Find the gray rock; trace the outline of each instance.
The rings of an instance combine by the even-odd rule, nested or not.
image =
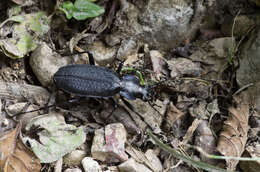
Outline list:
[[[114,48],[106,47],[101,41],[97,41],[88,47],[89,52],[92,53],[95,61],[97,63],[100,65],[104,65],[103,66],[109,63],[112,63],[116,55],[116,49]]]
[[[80,165],[81,162],[83,158],[87,155],[85,151],[81,150],[74,150],[68,154],[64,156],[64,164],[68,165],[69,166],[73,166]]]
[[[236,73],[237,75],[237,81],[240,87],[246,86],[249,84],[253,84],[253,86],[249,87],[246,91],[246,92],[249,96],[249,97],[253,99],[255,104],[254,107],[256,107],[257,112],[260,112],[260,94],[259,96],[260,90],[260,57],[260,31],[258,31],[258,33],[252,35],[245,45],[243,50],[242,51],[241,55],[240,66]]]
[[[123,163],[118,166],[118,167],[120,171],[121,172],[152,172],[151,170],[144,165],[137,162],[133,159],[132,158]]]
[[[33,71],[43,86],[47,87],[51,87],[52,83],[53,85],[52,78],[53,76],[56,71],[61,67],[66,65],[70,63],[70,59],[66,57],[62,58],[57,54],[54,54],[51,49],[48,46],[46,43],[42,43],[37,49],[35,49],[30,58],[30,65]]]
[[[245,15],[240,15],[238,16],[237,16],[235,21],[234,22],[234,17],[227,17],[224,19],[224,23],[221,26],[221,30],[224,35],[228,36],[232,36],[232,27],[233,29],[233,35],[237,37],[241,37],[247,35],[250,28],[251,28],[256,24],[256,20],[249,16]]]
[[[137,40],[131,39],[125,39],[127,40],[123,40],[121,44],[119,49],[118,50],[117,56],[118,58],[123,60],[124,59],[129,56],[137,53],[138,49],[138,45],[136,41]]]
[[[209,44],[213,49],[213,50],[218,57],[225,58],[231,53],[232,49],[235,44],[235,40],[231,37],[225,37],[223,38],[218,38],[210,41]]]
[[[131,37],[137,38],[138,41],[149,44],[154,47],[161,49],[168,49],[173,47],[179,44],[188,38],[192,39],[199,28],[204,17],[207,8],[203,6],[199,0],[196,5],[196,14],[194,14],[193,5],[191,0],[185,1],[187,0],[164,1],[166,0],[149,0],[144,2],[140,2],[142,5],[139,4],[139,2],[134,5],[132,3],[128,3],[124,1],[121,4],[121,10],[117,14],[115,22],[115,26],[118,27],[117,31],[112,34],[115,35],[121,35],[127,39]]]
[[[258,33],[251,36],[249,40],[246,44],[245,48],[244,48],[241,56],[240,67],[237,71],[237,81],[240,86],[243,86],[250,83],[254,83],[260,81],[260,72],[259,74],[260,68],[260,31],[258,31]]]
[[[191,60],[184,58],[177,58],[175,59],[174,59],[167,61],[168,65],[168,67],[171,71],[170,75],[172,78],[181,77],[184,75],[192,76],[195,77],[200,76],[203,70],[202,69],[199,63],[192,62]]]
[[[27,103],[25,102],[20,102],[18,103],[7,105],[6,110],[10,116],[13,116],[18,113],[22,112],[27,105]]]
[[[177,1],[173,2],[162,0],[150,0],[147,4],[144,11],[138,17],[142,28],[142,32],[141,37],[146,43],[156,46],[163,46],[171,49],[174,45],[178,44],[183,41],[188,37],[192,29],[189,24],[191,19],[194,12],[191,6],[185,1]]]
[[[82,170],[78,168],[69,168],[65,170],[63,171],[65,172],[82,172]]]
[[[82,161],[82,165],[84,169],[85,172],[102,172],[101,168],[97,161],[96,162],[93,158],[89,157],[85,157]]]

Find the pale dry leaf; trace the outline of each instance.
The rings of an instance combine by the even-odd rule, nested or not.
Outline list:
[[[206,152],[209,154],[216,154],[216,139],[213,134],[209,126],[209,124],[207,120],[202,120],[199,125],[196,131],[195,141],[194,142],[196,146],[201,148]],[[202,154],[200,154],[201,161],[212,165],[216,165],[217,163],[218,162],[214,159],[209,158],[206,156]]]
[[[223,130],[220,134],[220,135],[217,148],[218,151],[225,156],[229,156],[240,157],[245,149],[245,145],[247,140],[247,134],[249,126],[248,127],[249,109],[248,99],[244,96],[241,95],[239,96],[234,97],[236,105],[237,106],[233,105],[233,106],[229,108],[229,114],[228,118],[224,123]],[[237,165],[239,161],[237,160],[228,159],[227,161],[226,159],[227,166],[229,170],[235,170],[236,166]]]
[[[162,54],[159,51],[153,50],[151,51],[150,52],[150,56],[153,68],[153,70],[155,73],[157,79],[158,79],[167,71],[164,68],[164,67],[166,64],[166,63],[165,59],[164,59]]]
[[[188,129],[184,137],[183,136],[183,141],[179,144],[182,145],[186,145],[191,138],[192,138],[193,134],[198,127],[202,121],[202,120],[199,119],[195,119],[192,123],[192,124]]]
[[[153,168],[153,164],[151,164],[151,163],[146,157],[144,153],[136,149],[130,145],[126,147],[126,151],[130,156],[131,154],[131,158],[133,158],[136,162],[141,163],[146,165],[151,169],[154,171],[156,170],[154,169]]]

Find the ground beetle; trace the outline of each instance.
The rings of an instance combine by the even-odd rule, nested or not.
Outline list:
[[[62,67],[55,73],[53,78],[55,84],[57,88],[62,90],[68,93],[74,94],[78,96],[90,97],[105,98],[111,97],[118,93],[123,97],[130,100],[134,100],[138,97],[144,101],[150,101],[151,97],[150,90],[148,86],[144,86],[140,85],[140,80],[134,75],[124,75],[120,77],[113,71],[105,67],[101,67],[87,64],[76,64],[74,65],[69,65]]]

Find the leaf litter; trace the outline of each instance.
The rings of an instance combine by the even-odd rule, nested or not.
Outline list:
[[[245,149],[246,142],[248,138],[247,135],[249,127],[248,125],[249,113],[249,106],[246,95],[241,95],[234,97],[234,102],[233,106],[228,109],[229,110],[229,114],[228,118],[224,123],[223,127],[223,131],[220,134],[220,136],[218,142],[217,150],[222,154],[226,156],[240,157],[244,151]],[[229,169],[234,171],[236,166],[239,161],[237,160],[226,160],[228,168]]]
[[[27,172],[38,172],[41,170],[41,166],[40,161],[33,153],[30,149],[26,147],[19,137],[21,128],[21,123],[19,123],[15,129],[2,134],[0,138],[0,171],[9,172],[16,172],[20,171]]]
[[[247,145],[248,137],[247,133],[250,128],[248,125],[249,111],[248,99],[243,97],[231,97],[234,87],[232,77],[234,69],[230,69],[226,58],[229,54],[233,38],[227,37],[204,43],[195,48],[193,42],[186,46],[175,49],[173,53],[163,53],[145,46],[143,50],[138,45],[134,54],[127,56],[126,62],[132,66],[144,68],[145,79],[151,79],[153,83],[164,80],[158,87],[156,104],[162,107],[156,107],[162,114],[159,118],[157,112],[143,109],[149,105],[143,102],[133,102],[150,125],[157,130],[161,140],[191,157],[200,158],[201,161],[216,164],[207,154],[215,154],[217,150],[226,157],[226,164],[229,170],[236,170],[239,164],[241,169],[247,169],[249,162],[242,162],[231,157],[241,157],[244,151],[244,156],[258,157],[259,144]],[[156,170],[143,152],[147,149],[154,146],[154,141],[148,138],[145,132],[146,127],[135,114],[128,113],[123,106],[114,111],[112,106],[105,106],[101,104],[101,108],[88,108],[86,112],[77,108],[78,113],[66,109],[66,118],[73,125],[54,119],[53,123],[42,116],[42,122],[50,122],[47,124],[31,123],[26,132],[22,131],[24,137],[27,133],[27,140],[30,144],[32,149],[42,162],[53,162],[85,142],[83,128],[74,126],[84,125],[93,126],[93,130],[97,129],[108,122],[121,122],[126,126],[128,133],[133,135],[142,134],[139,142],[132,141],[132,150],[128,152],[134,160],[144,164],[154,171]],[[58,39],[53,38],[52,43],[56,46],[58,40],[65,44],[59,42],[59,46],[64,48],[69,41],[75,38],[74,42],[70,44],[71,53],[77,47],[84,47],[82,43],[83,39],[91,34],[95,35],[91,41],[92,45],[102,37],[107,43],[100,46],[112,45],[106,34],[114,29],[114,24],[117,28],[118,23],[114,23],[114,17],[124,17],[121,4],[127,4],[127,1],[112,1],[105,7],[109,9],[108,14],[94,18],[91,22],[84,23],[84,27],[98,26],[90,34],[86,28],[77,39],[77,33],[82,26],[78,27],[78,21],[73,20],[64,22],[64,37],[58,32]],[[29,48],[25,50],[17,45],[10,44],[7,40],[2,39],[1,47],[6,56],[13,58],[23,57],[33,50],[40,39],[28,34],[32,37],[21,38]],[[93,17],[94,13],[83,12],[85,16],[79,16],[78,11],[85,10],[76,4],[70,3],[67,7],[71,8],[76,6],[77,10],[65,11],[68,18],[83,19],[87,17]],[[186,157],[181,161],[172,165],[173,168],[184,167],[192,169],[182,162],[194,163],[196,167],[202,168],[209,171],[213,169],[223,171],[215,167],[210,167]],[[12,22],[16,25],[24,24],[24,15],[8,18],[2,25],[3,27]],[[166,156],[162,155],[163,151],[157,155],[166,164],[174,158],[170,154],[177,155],[173,151],[167,148]],[[66,136],[63,141],[55,139],[65,135],[69,138],[80,137],[79,142],[73,146],[64,143]],[[202,35],[203,39],[209,40],[216,37],[220,37],[217,30],[212,33],[207,29]],[[121,42],[128,42],[119,34],[111,36],[115,39],[115,48]],[[39,38],[48,31],[48,24],[40,27]],[[113,111],[115,116],[108,120],[96,116],[100,114],[106,117],[110,115]],[[189,149],[189,145],[196,145],[200,154]],[[56,154],[47,151],[58,148],[64,150]],[[22,143],[19,138],[15,147],[19,147]],[[140,6],[143,2],[139,4],[131,1],[134,5]],[[14,133],[6,136],[15,138]],[[48,147],[49,141],[55,148]],[[48,153],[54,155],[45,159]],[[165,148],[157,139],[156,143]],[[116,13],[120,4],[120,13]],[[168,99],[165,106],[163,103],[165,99]],[[259,163],[253,166],[258,169]],[[81,119],[88,115],[87,120]],[[69,28],[71,23],[75,28]],[[98,4],[104,6],[106,2]],[[100,15],[103,11],[99,8]],[[77,120],[75,116],[81,116]],[[88,130],[91,134],[91,126]],[[142,62],[148,59],[149,62]],[[66,40],[66,36],[71,38]],[[182,159],[182,155],[177,156]],[[222,162],[218,162],[222,167]],[[133,115],[134,119],[129,116]]]

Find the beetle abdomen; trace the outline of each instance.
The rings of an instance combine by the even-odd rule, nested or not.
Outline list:
[[[115,75],[113,71],[107,68],[84,64],[82,65],[70,65],[63,67],[62,67],[55,73],[53,78],[55,83],[57,87],[58,88],[66,92],[74,94],[81,96],[92,97],[110,97],[114,95],[120,91],[120,79]]]

